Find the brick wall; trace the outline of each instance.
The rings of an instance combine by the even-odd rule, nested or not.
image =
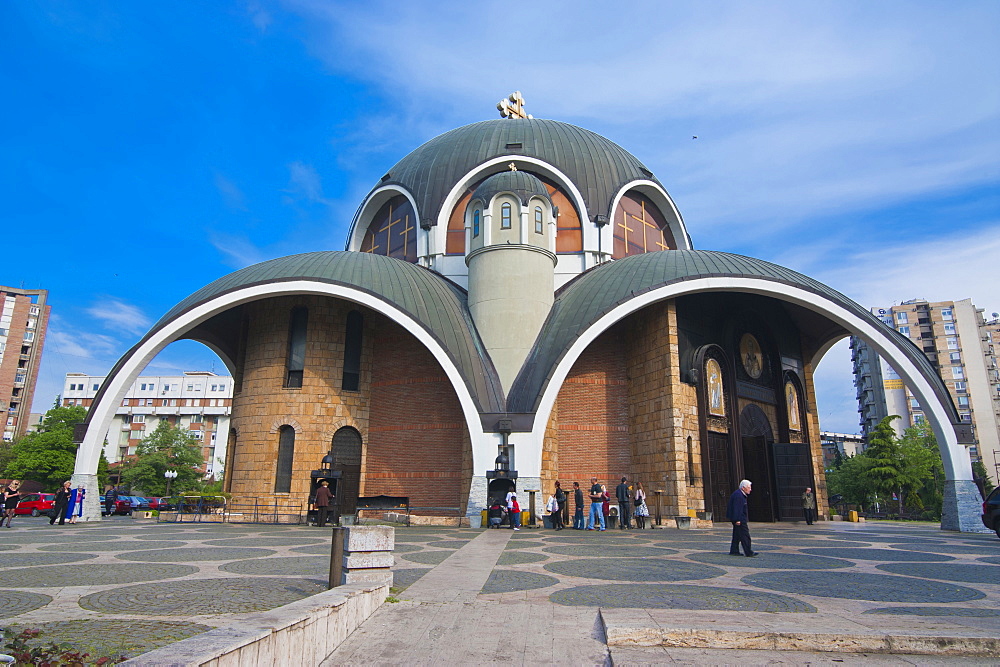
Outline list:
[[[408,495],[412,506],[462,508],[456,512],[430,510],[416,513],[441,516],[445,515],[464,514],[471,482],[471,443],[458,397],[440,365],[419,341],[400,327],[384,318],[380,318],[373,342],[371,395],[371,417],[362,476],[362,495]]]

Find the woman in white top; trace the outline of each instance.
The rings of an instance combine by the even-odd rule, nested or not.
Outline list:
[[[634,497],[635,501],[635,509],[633,513],[638,529],[645,529],[645,520],[649,515],[648,508],[645,502],[646,496],[642,486],[641,482],[637,482],[637,486]]]

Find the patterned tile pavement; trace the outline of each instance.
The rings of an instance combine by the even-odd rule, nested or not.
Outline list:
[[[705,530],[588,531],[527,529],[513,535],[478,599],[483,602],[523,601],[557,605],[662,609],[751,610],[798,614],[836,609],[853,614],[876,614],[899,618],[929,615],[1000,633],[1000,541],[993,535],[951,534],[926,524],[863,524],[819,523],[814,526],[757,524],[751,530],[762,555],[755,559],[728,557],[729,526]],[[79,642],[88,636],[102,641],[82,647],[134,655],[209,628],[232,625],[249,611],[271,609],[324,589],[330,546],[330,532],[306,526],[168,524],[123,517],[95,524],[49,526],[45,519],[18,518],[0,548],[0,616],[5,626],[42,628],[45,640]],[[398,529],[394,595],[406,599],[406,588],[466,545],[480,530],[423,527]]]

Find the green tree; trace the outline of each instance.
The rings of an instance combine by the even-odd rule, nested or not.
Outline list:
[[[927,424],[921,424],[907,429],[899,440],[901,463],[900,485],[906,496],[906,504],[913,509],[925,510],[935,517],[940,518],[943,502],[944,470],[939,448],[932,430]]]
[[[870,464],[864,472],[864,479],[869,489],[880,499],[886,502],[891,498],[893,493],[897,494],[899,512],[902,513],[903,505],[903,485],[909,481],[903,470],[901,450],[891,422],[900,417],[897,415],[890,415],[879,422],[869,437],[868,446],[863,455]]]
[[[165,471],[174,469],[178,476],[171,482],[171,492],[176,493],[199,488],[201,483],[203,459],[198,440],[181,429],[169,425],[166,420],[161,420],[156,429],[137,446],[135,457],[122,466],[121,480],[135,489],[149,495],[166,495],[166,486]]]
[[[38,431],[27,434],[19,439],[10,447],[8,459],[3,473],[5,477],[33,480],[44,484],[47,489],[55,489],[71,477],[74,469],[77,446],[73,441],[73,431],[76,424],[84,421],[87,410],[80,406],[54,406],[46,414]]]
[[[859,505],[863,509],[869,504],[872,493],[867,481],[866,474],[871,461],[861,454],[841,458],[840,465],[827,473],[827,487],[829,495],[842,495],[844,503]]]

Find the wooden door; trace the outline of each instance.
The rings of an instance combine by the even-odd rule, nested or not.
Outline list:
[[[775,498],[767,440],[762,436],[743,436],[742,441],[743,464],[745,478],[752,482],[752,491],[748,498],[749,517],[751,522],[775,522],[774,502]]]
[[[726,510],[729,496],[735,488],[732,476],[729,435],[710,431],[707,434],[707,456],[702,457],[705,462],[703,473],[706,483],[705,488],[710,497],[706,499],[706,508],[713,512],[713,520],[720,521],[725,521]]]

